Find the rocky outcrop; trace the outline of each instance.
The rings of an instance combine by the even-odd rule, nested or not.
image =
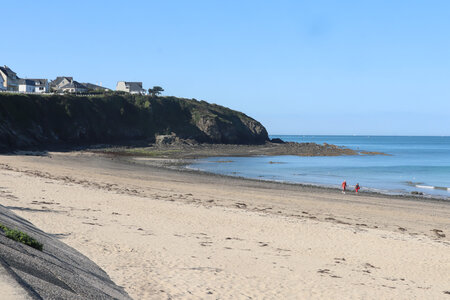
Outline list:
[[[266,129],[258,122],[248,117],[234,116],[228,119],[219,116],[201,115],[195,123],[196,126],[208,139],[214,143],[229,144],[260,144],[268,140],[267,136],[268,136]]]
[[[170,135],[174,133],[179,139],[205,143],[240,144],[262,144],[268,140],[268,135],[266,130],[260,123],[240,112],[229,109],[225,107],[201,101],[171,97],[163,97],[153,98],[146,96],[121,95],[115,94],[84,97],[69,95],[26,95],[1,93],[0,98],[0,149],[5,150],[30,148],[34,147],[88,145],[103,143],[110,144],[141,140],[149,142],[155,142],[155,135]]]

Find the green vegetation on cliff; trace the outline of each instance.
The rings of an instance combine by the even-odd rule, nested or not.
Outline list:
[[[268,140],[267,131],[260,123],[242,113],[217,105],[201,101],[171,97],[153,97],[137,95],[121,95],[117,94],[90,96],[56,95],[31,95],[0,93],[0,149],[18,149],[36,146],[111,143],[139,140],[154,141],[155,135],[174,134],[183,139],[191,139],[199,142],[233,144],[261,144]]]

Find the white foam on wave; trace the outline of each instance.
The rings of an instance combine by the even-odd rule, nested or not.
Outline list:
[[[450,188],[448,187],[433,186],[421,185],[415,185],[415,187],[425,189],[432,189],[439,190],[450,191]]]
[[[416,185],[417,188],[429,189],[433,189],[436,187],[432,186],[420,185]]]

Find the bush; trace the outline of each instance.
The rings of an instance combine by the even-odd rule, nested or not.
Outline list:
[[[39,243],[38,241],[31,237],[27,234],[18,230],[12,229],[8,227],[1,224],[0,225],[0,230],[2,230],[5,234],[5,236],[11,239],[22,243],[38,250],[42,251],[43,249],[43,244]]]

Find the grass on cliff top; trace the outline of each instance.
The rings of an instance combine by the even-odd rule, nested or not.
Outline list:
[[[10,238],[11,239],[22,243],[38,250],[42,251],[43,249],[43,244],[38,242],[37,240],[31,237],[27,234],[23,232],[18,230],[12,229],[2,224],[0,224],[0,230],[4,232],[6,237]]]

